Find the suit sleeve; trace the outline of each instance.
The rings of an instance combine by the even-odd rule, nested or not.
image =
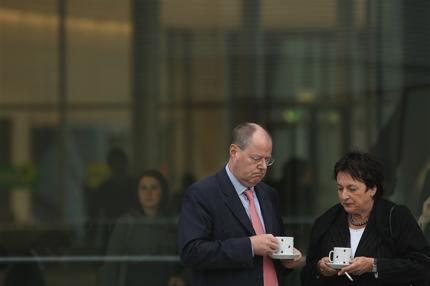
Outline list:
[[[215,210],[210,207],[210,198],[203,196],[201,192],[193,185],[187,192],[184,198],[179,224],[179,243],[181,259],[186,266],[197,269],[239,268],[250,267],[253,265],[253,261],[251,243],[249,237],[243,237],[225,238],[215,237],[213,229],[214,221],[214,212],[219,210]]]
[[[399,205],[394,211],[392,219],[393,235],[396,250],[395,254],[396,258],[380,258],[377,262],[379,277],[383,282],[387,282],[397,283],[406,282],[428,278],[430,266],[430,247],[413,216],[407,208]]]

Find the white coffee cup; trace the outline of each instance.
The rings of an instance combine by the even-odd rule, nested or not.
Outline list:
[[[339,247],[334,247],[334,249],[330,251],[328,256],[331,263],[341,265],[348,265],[352,259],[352,253],[351,248]]]
[[[293,255],[294,245],[294,237],[281,236],[277,236],[278,244],[278,250],[272,254],[278,256],[287,255]]]

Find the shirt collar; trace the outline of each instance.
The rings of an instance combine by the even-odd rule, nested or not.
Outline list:
[[[228,166],[228,164],[226,164],[225,169],[229,178],[233,185],[236,191],[239,196],[248,188],[240,183],[240,182],[230,170]],[[250,188],[253,189],[253,188],[254,187]]]

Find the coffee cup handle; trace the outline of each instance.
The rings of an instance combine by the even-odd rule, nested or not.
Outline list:
[[[329,253],[328,257],[331,264],[332,262],[333,264],[333,260],[332,256],[334,253],[334,252],[332,249]]]

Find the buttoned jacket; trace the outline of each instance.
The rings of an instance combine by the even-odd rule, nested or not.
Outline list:
[[[179,223],[179,245],[182,262],[193,270],[193,280],[191,285],[198,286],[230,286],[263,286],[262,256],[253,255],[250,239],[255,233],[247,213],[224,168],[219,172],[192,185],[186,192],[183,203]],[[254,187],[260,206],[266,231],[276,236],[284,235],[283,225],[278,204],[278,197],[276,191],[264,183],[259,183]],[[275,260],[275,266],[277,270],[279,281],[282,281],[282,272],[289,272]]]

